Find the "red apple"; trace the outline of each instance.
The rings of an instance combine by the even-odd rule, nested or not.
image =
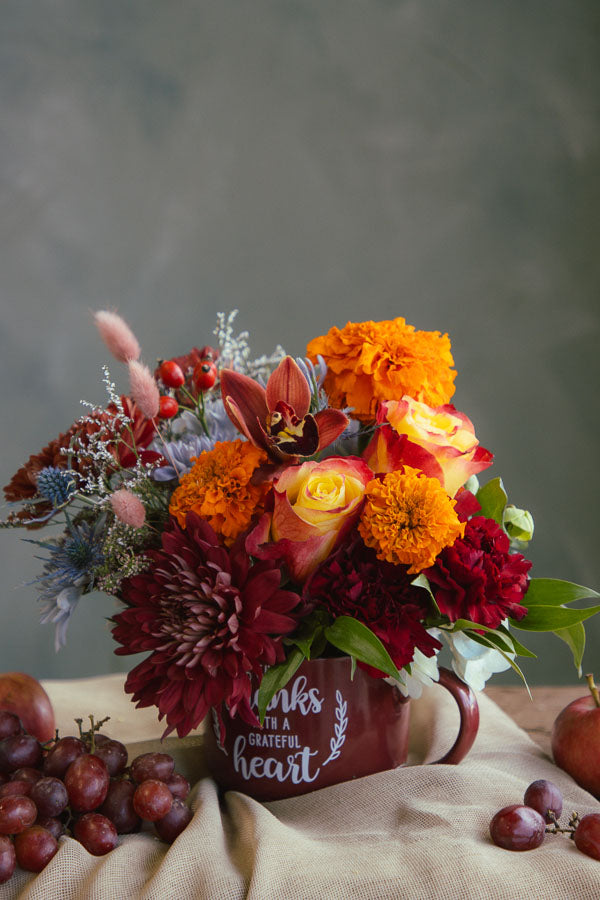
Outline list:
[[[590,689],[590,694],[577,699],[568,704],[559,714],[554,723],[551,738],[552,753],[556,764],[571,775],[579,785],[600,799],[600,697],[592,676],[588,674],[587,678]]]
[[[0,673],[0,710],[7,710],[19,716],[25,730],[43,743],[52,739],[55,735],[55,719],[52,704],[45,690],[37,680],[28,674],[16,672]]]

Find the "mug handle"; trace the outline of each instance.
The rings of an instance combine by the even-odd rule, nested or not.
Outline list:
[[[439,667],[439,684],[451,693],[459,707],[460,717],[460,726],[458,735],[454,744],[446,754],[432,764],[457,764],[462,761],[470,750],[475,740],[478,731],[479,721],[479,709],[477,699],[471,688],[458,678],[454,672],[444,667]]]

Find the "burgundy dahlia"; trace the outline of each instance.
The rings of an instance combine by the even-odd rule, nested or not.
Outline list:
[[[495,629],[507,616],[520,621],[527,613],[527,609],[521,604],[528,587],[528,573],[532,563],[520,554],[509,552],[510,544],[508,536],[494,520],[477,515],[467,522],[464,536],[442,551],[433,566],[425,571],[441,612],[452,621],[463,618]]]
[[[349,616],[368,626],[381,640],[399,670],[413,660],[415,647],[430,658],[442,646],[429,634],[422,623],[430,612],[427,594],[423,589],[410,585],[414,577],[407,574],[408,567],[389,563],[378,559],[374,550],[367,548],[357,532],[353,532],[348,540],[317,569],[305,586],[304,597],[335,616]],[[370,674],[383,676],[378,670],[368,667]]]
[[[158,706],[160,720],[165,717],[168,725],[165,735],[176,729],[180,738],[197,727],[212,706],[220,717],[223,702],[232,716],[237,713],[248,723],[259,724],[250,704],[253,675],[260,680],[263,665],[271,665],[283,659],[282,636],[296,629],[300,596],[280,588],[280,572],[271,561],[252,564],[240,540],[229,550],[221,546],[212,528],[195,513],[189,512],[184,530],[173,520],[162,536],[162,549],[148,552],[152,559],[152,568],[123,582],[122,598],[129,607],[114,617],[113,637],[121,646],[115,652],[119,655],[150,651],[150,655],[129,673],[124,687],[139,707]]]

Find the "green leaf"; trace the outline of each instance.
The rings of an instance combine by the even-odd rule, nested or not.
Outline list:
[[[504,510],[506,506],[508,498],[504,488],[501,477],[496,477],[480,488],[476,495],[477,499],[481,506],[481,510],[480,515],[493,519],[502,527]]]
[[[503,648],[508,652],[513,652],[512,641],[512,636],[508,631],[504,634],[500,635],[496,629],[474,623],[467,620],[456,620],[455,626],[460,623],[461,627],[457,629],[456,627],[451,630],[453,633],[457,631],[462,632],[470,638],[481,644],[480,638],[485,638],[487,644],[490,640],[498,650]],[[486,633],[483,635],[479,633],[482,629]]]
[[[400,678],[398,670],[381,641],[367,626],[352,617],[340,616],[325,631],[326,638],[334,647],[364,663],[384,672],[394,678]]]
[[[556,635],[566,643],[572,651],[574,663],[578,671],[578,676],[581,677],[582,673],[582,667],[581,665],[586,641],[585,630],[582,623],[577,623],[567,628],[556,630]]]
[[[499,631],[509,636],[514,648],[514,652],[519,656],[533,658],[537,658],[537,655],[520,643],[513,634],[509,632],[507,628],[501,624],[497,627]]]
[[[449,630],[452,633],[459,631],[464,631],[473,629],[482,630],[485,632],[494,632],[497,630],[487,626],[464,619],[457,619]]]
[[[451,633],[458,631],[463,631],[468,632],[469,637],[473,637],[472,631],[475,630],[479,631],[483,630],[486,634],[494,635],[500,633],[513,645],[514,650],[510,650],[520,656],[534,658],[538,658],[535,654],[518,641],[514,635],[505,626],[501,624],[495,629],[463,619],[459,619],[454,623],[452,628],[448,629]]]
[[[530,608],[525,618],[520,621],[509,619],[511,626],[520,630],[541,632],[556,631],[571,627],[600,612],[600,606],[589,607],[585,609],[571,609],[560,606],[547,606],[537,605]]]
[[[478,643],[482,644],[484,646],[488,646],[498,651],[501,655],[519,676],[522,680],[526,688],[531,699],[532,699],[530,690],[523,672],[516,662],[506,653],[490,639],[492,635],[483,635],[470,633],[469,631],[468,636]]]
[[[528,589],[523,601],[524,605],[529,608],[535,606],[558,606],[578,600],[591,598],[600,599],[600,594],[590,588],[566,581],[546,578],[531,578]]]
[[[263,724],[267,708],[271,700],[276,693],[288,683],[304,660],[305,656],[299,648],[295,647],[291,652],[287,659],[280,663],[269,668],[264,674],[258,692],[258,715],[260,723]]]
[[[430,583],[427,577],[421,572],[417,577],[412,580],[411,585],[422,588],[428,593],[433,606],[437,613],[441,615],[441,612],[431,589]]]
[[[324,630],[331,620],[329,614],[323,610],[317,610],[305,619],[294,633],[290,636],[284,639],[284,643],[289,646],[296,646],[301,650],[306,659],[310,659],[319,656],[324,648],[326,641],[324,634]]]

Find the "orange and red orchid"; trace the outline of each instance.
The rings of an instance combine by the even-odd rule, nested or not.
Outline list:
[[[311,391],[308,383],[294,359],[287,355],[269,377],[266,388],[247,376],[228,369],[222,369],[220,373],[221,390],[224,407],[233,424],[256,446],[266,451],[272,459],[279,462],[297,457],[310,457],[336,440],[348,425],[349,418],[339,410],[329,408],[310,414]]]

